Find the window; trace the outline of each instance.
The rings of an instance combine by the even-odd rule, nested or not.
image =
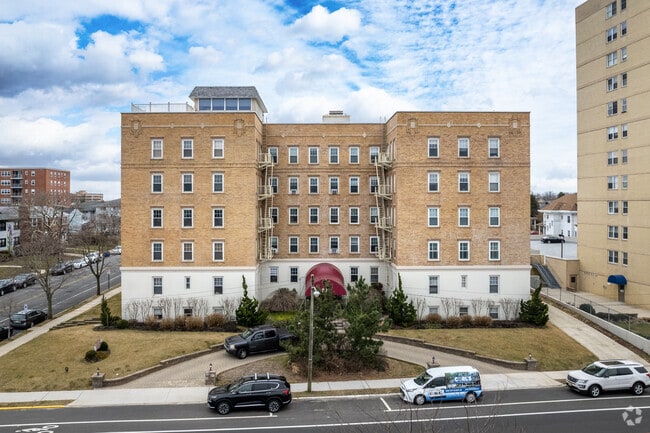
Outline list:
[[[161,242],[152,242],[152,261],[157,262],[159,262],[163,260],[163,243]]]
[[[352,164],[358,164],[359,162],[359,147],[353,146],[349,148],[349,163]]]
[[[287,210],[289,211],[289,224],[298,224],[299,222],[299,208],[295,207],[291,207]]]
[[[618,201],[608,201],[608,214],[617,214],[619,210],[619,205]]]
[[[607,189],[610,190],[614,190],[618,189],[618,177],[616,176],[608,176],[607,179]]]
[[[490,275],[489,278],[489,293],[492,294],[498,294],[499,292],[499,279],[500,279],[498,275]]]
[[[428,260],[431,261],[436,261],[440,260],[440,242],[438,241],[428,241]]]
[[[181,210],[182,214],[182,227],[185,228],[192,228],[193,226],[193,209],[191,208],[184,208]]]
[[[359,277],[359,268],[355,266],[351,267],[350,268],[350,281],[353,282],[357,281]]]
[[[489,226],[492,227],[496,227],[500,226],[500,208],[498,207],[490,207],[489,210]]]
[[[159,276],[154,276],[152,279],[153,290],[153,294],[156,295],[161,295],[163,292],[163,278]]]
[[[278,281],[278,267],[276,266],[271,266],[269,269],[269,273],[270,277],[269,282],[272,283],[277,283]]]
[[[437,172],[429,172],[428,175],[428,192],[438,192],[439,190],[439,173]]]
[[[213,179],[212,183],[213,187],[213,193],[223,193],[224,191],[224,174],[222,173],[213,173]]]
[[[350,253],[357,254],[360,252],[360,248],[359,244],[360,240],[359,236],[350,236],[349,239],[349,249]]]
[[[224,158],[224,139],[222,138],[213,138],[212,141],[212,157],[215,158],[220,158],[218,159]]]
[[[627,111],[627,98],[623,98],[622,100],[621,98],[621,113],[626,113]]]
[[[319,222],[319,208],[317,207],[310,207],[309,210],[309,224],[318,224]]]
[[[276,225],[278,224],[279,220],[279,211],[278,207],[270,207],[268,208],[269,214],[269,218],[271,218],[273,224]]]
[[[627,124],[623,124],[621,125],[622,133],[622,137],[625,138],[628,136],[628,126]]]
[[[185,159],[189,159],[193,158],[193,139],[182,139],[182,158]]]
[[[467,288],[467,275],[461,275],[461,288]]]
[[[488,174],[489,180],[489,192],[499,192],[500,190],[500,173],[498,172],[491,172]]]
[[[429,294],[437,294],[439,289],[439,276],[437,275],[431,275],[427,278],[429,279]]]
[[[359,177],[350,177],[349,180],[349,190],[351,194],[355,194],[359,193]]]
[[[289,147],[288,150],[289,160],[289,164],[298,164],[299,156],[299,148],[297,147]]]
[[[290,282],[294,283],[298,282],[298,267],[290,267]]]
[[[626,201],[622,201],[622,213],[623,215],[627,215],[628,213],[628,201],[624,200]]]
[[[329,147],[329,163],[332,164],[338,164],[339,162],[339,147]]]
[[[625,36],[627,33],[627,25],[626,21],[622,21],[624,22],[621,22],[620,27],[621,36]]]
[[[468,227],[470,224],[470,209],[466,207],[462,207],[458,208],[458,226],[461,227]]]
[[[617,114],[617,101],[607,102],[607,115],[610,116]]]
[[[624,47],[620,49],[621,53],[621,62],[625,62],[627,59],[627,49],[628,48]]]
[[[624,240],[628,240],[628,235],[629,235],[628,231],[628,227],[626,226],[622,226],[621,229],[621,239]]]
[[[614,151],[610,151],[607,155],[607,165],[614,165],[618,164],[618,152]]]
[[[213,228],[223,228],[224,226],[224,209],[222,208],[213,208],[212,211]]]
[[[468,241],[459,241],[458,244],[458,260],[462,261],[466,261],[470,260],[470,242]]]
[[[193,174],[189,173],[186,173],[182,174],[182,192],[185,193],[192,193],[193,191]]]
[[[614,26],[606,30],[606,40],[607,42],[611,42],[615,40],[617,37],[617,26]]]
[[[377,267],[370,267],[370,283],[378,283],[379,281],[379,268]]]
[[[611,126],[613,127],[608,127],[608,131],[607,129],[608,135],[608,140],[618,139],[618,126]]]
[[[329,246],[330,254],[338,254],[339,252],[339,237],[337,236],[330,236],[329,239]]]
[[[428,157],[431,158],[438,158],[439,156],[439,138],[437,137],[429,137],[428,140]]]
[[[318,180],[320,180],[316,177],[310,177],[309,180],[309,193],[312,194],[317,194],[319,189],[319,184]]]
[[[624,189],[622,190],[628,189],[628,175],[621,175],[621,189]]]
[[[329,210],[329,223],[332,224],[339,224],[339,207],[330,207]]]
[[[492,261],[496,261],[500,260],[500,241],[496,240],[492,240],[494,241],[489,241],[489,260]]]
[[[468,158],[469,156],[469,138],[459,138],[458,141],[458,157],[461,158]]]
[[[161,208],[153,208],[151,211],[151,227],[154,228],[159,228],[163,227],[163,209]]]
[[[618,264],[619,261],[618,256],[618,251],[612,250],[608,250],[608,263],[611,264]]]
[[[357,207],[350,207],[349,210],[349,224],[359,224],[360,220],[359,215],[359,208]]]
[[[370,239],[370,253],[377,253],[379,249],[379,238],[376,236],[370,236],[369,241]]]
[[[289,253],[291,254],[295,254],[299,253],[299,237],[295,236],[290,236],[289,239]]]
[[[458,191],[461,192],[469,192],[470,190],[470,174],[467,172],[459,172],[458,175]]]
[[[318,164],[319,160],[318,161],[319,152],[319,148],[317,147],[309,147],[308,151],[309,153],[309,164]]]
[[[317,254],[319,251],[319,237],[315,236],[311,236],[313,237],[309,237],[309,253],[312,254]]]
[[[614,52],[608,53],[606,57],[606,63],[607,67],[611,67],[616,65],[618,63],[617,58],[617,53],[615,50]]]
[[[376,224],[378,221],[379,209],[376,207],[370,207],[370,224]]]
[[[278,192],[278,177],[269,177],[268,180],[269,187],[272,194],[277,194]]]
[[[459,316],[467,316],[469,313],[469,307],[465,306],[460,306],[459,309]]]
[[[495,137],[491,137],[493,138],[488,138],[488,154],[489,158],[499,158],[500,156],[500,139]]]
[[[618,226],[610,226],[612,225],[608,226],[608,238],[611,239],[618,239]]]
[[[626,0],[621,0],[621,10],[625,10],[626,8]]]
[[[370,163],[373,164],[376,162],[379,155],[379,150],[381,149],[377,146],[371,146],[369,149],[369,151]]]
[[[213,276],[213,290],[214,294],[223,294],[223,277],[219,276],[215,276],[214,278]]]
[[[330,194],[338,194],[339,188],[339,177],[330,177],[329,180],[329,190]]]
[[[617,76],[613,76],[615,77],[611,77],[606,80],[607,86],[607,91],[611,91],[616,90],[618,85],[617,82]]]
[[[153,307],[153,315],[155,319],[160,320],[163,318],[163,309],[160,307]]]
[[[378,190],[378,178],[375,176],[371,176],[369,181],[370,185],[370,192],[371,194],[375,194]]]
[[[296,194],[298,193],[299,179],[298,177],[290,177],[288,178],[289,192],[291,194]]]
[[[621,262],[623,266],[627,266],[628,264],[628,253],[624,251],[622,252],[621,253],[622,257],[621,258]]]
[[[224,261],[224,242],[222,241],[213,241],[213,261]]]
[[[183,242],[182,245],[182,261],[186,262],[189,261],[193,261],[193,242]]]
[[[623,164],[627,164],[628,160],[628,154],[627,149],[623,149],[621,152],[621,163]]]
[[[616,1],[614,1],[606,6],[606,19],[608,19],[615,15],[616,15],[617,12],[616,7],[617,6]]]
[[[162,193],[163,191],[163,175],[158,173],[154,173],[151,177],[152,181],[152,185],[151,189],[152,193]]]
[[[439,227],[439,208],[437,207],[429,207],[428,210],[428,226],[431,227]]]
[[[621,74],[621,77],[622,87],[626,87],[627,85],[627,81],[628,75],[627,77],[627,72],[625,72]]]
[[[152,139],[151,141],[152,151],[151,158],[154,159],[162,159],[163,157],[163,140],[161,139]]]
[[[271,161],[272,163],[277,164],[278,162],[278,148],[276,147],[269,147],[268,150],[268,154],[270,155]]]

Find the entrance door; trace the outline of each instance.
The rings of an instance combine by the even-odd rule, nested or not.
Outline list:
[[[625,302],[625,285],[621,284],[619,284],[618,287],[618,301],[621,302]]]

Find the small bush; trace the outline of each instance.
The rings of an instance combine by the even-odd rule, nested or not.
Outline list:
[[[186,330],[191,331],[200,331],[204,329],[205,328],[205,324],[203,319],[204,318],[195,316],[185,317],[185,321],[184,325]]]
[[[160,330],[169,331],[174,330],[175,326],[175,320],[170,318],[163,318],[160,322]]]
[[[128,329],[130,325],[129,321],[124,319],[119,319],[116,324],[115,326],[119,329]]]
[[[456,316],[451,316],[446,318],[445,323],[445,327],[454,329],[459,328],[460,328],[461,324],[461,318]]]
[[[153,330],[158,329],[160,324],[158,319],[154,316],[153,315],[149,315],[145,317],[144,322],[144,326],[149,329]]]
[[[98,353],[100,351],[105,352],[109,350],[108,345],[105,341],[101,341],[100,345],[98,349]]]
[[[290,290],[287,288],[280,288],[274,292],[271,296],[264,300],[260,305],[261,309],[271,312],[277,312],[294,311],[298,309],[300,302],[298,295],[295,289]]]
[[[474,326],[481,327],[492,327],[493,323],[493,319],[489,316],[478,316],[474,318]]]
[[[185,321],[186,317],[184,316],[176,316],[174,320],[174,325],[173,329],[176,330],[181,331],[185,330]]]
[[[442,321],[442,317],[438,314],[436,313],[432,313],[427,315],[424,319],[425,323],[434,325],[441,324]]]
[[[110,352],[108,351],[98,351],[100,352],[96,352],[96,358],[95,362],[97,362],[107,358],[109,356]]]
[[[579,306],[579,309],[593,315],[596,314],[596,311],[594,307],[590,304],[589,304],[584,303]]]
[[[98,361],[97,352],[94,350],[91,350],[87,351],[84,358],[86,362],[96,362]]]
[[[225,315],[217,313],[213,313],[208,315],[205,319],[205,323],[208,328],[213,328],[220,329],[224,327],[229,321]]]
[[[462,315],[464,316],[460,316],[460,326],[463,327],[471,327],[473,322],[473,317],[469,315]]]

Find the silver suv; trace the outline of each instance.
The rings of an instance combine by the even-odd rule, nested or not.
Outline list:
[[[641,364],[637,362],[628,360],[604,360],[595,362],[580,370],[570,371],[567,376],[566,383],[569,388],[582,393],[586,393],[592,397],[598,397],[602,391],[619,390],[629,389],[636,395],[643,395],[646,386],[650,386],[650,374],[646,368]]]

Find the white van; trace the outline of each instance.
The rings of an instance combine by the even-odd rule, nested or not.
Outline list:
[[[425,371],[416,378],[404,381],[400,387],[400,393],[404,401],[421,405],[427,402],[449,400],[463,400],[469,403],[473,403],[483,394],[479,372],[474,367],[468,366],[455,366],[453,367],[444,367],[430,368]]]

